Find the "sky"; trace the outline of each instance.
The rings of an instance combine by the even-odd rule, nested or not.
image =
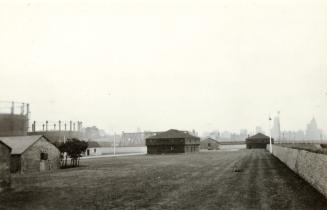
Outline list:
[[[186,130],[194,129],[200,132],[215,130],[228,130],[237,132],[241,129],[252,131],[258,126],[268,129],[268,115],[275,116],[280,110],[281,128],[287,130],[305,129],[307,123],[315,116],[320,128],[327,130],[327,2],[323,0],[221,0],[164,0],[58,0],[54,1],[34,0],[0,0],[0,101],[23,101],[31,104],[31,119],[36,121],[79,120],[84,122],[84,126],[95,125],[110,132],[134,131],[138,128],[145,130],[160,131],[172,128]]]

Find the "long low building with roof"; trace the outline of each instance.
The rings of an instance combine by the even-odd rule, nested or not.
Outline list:
[[[191,135],[189,132],[172,129],[169,130],[164,132],[157,133],[156,135],[146,138],[147,153],[150,154],[175,153],[184,153],[199,152],[200,138],[196,136]]]
[[[4,137],[0,137],[0,141],[1,141],[7,145],[12,149],[11,153],[10,170],[13,173],[25,173],[50,170],[56,169],[60,167],[60,153],[58,149],[45,137],[41,135],[34,135],[32,136],[22,136]]]
[[[261,133],[257,133],[256,135],[251,136],[246,139],[246,148],[249,149],[254,149],[258,148],[265,149],[270,142],[270,137],[265,135]],[[272,143],[274,143],[274,139],[271,139]]]

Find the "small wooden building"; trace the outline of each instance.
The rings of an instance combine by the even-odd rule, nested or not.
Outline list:
[[[7,145],[1,141],[0,142],[0,192],[10,187],[11,180],[10,167],[10,162],[11,148]]]
[[[201,140],[200,145],[200,149],[207,150],[218,150],[219,148],[219,142],[216,140],[211,138],[208,138]]]
[[[101,151],[100,147],[101,149],[101,147],[98,142],[94,141],[88,141],[88,148],[86,150],[86,156],[91,156],[102,155]]]
[[[246,147],[247,149],[251,149],[260,148],[265,149],[270,142],[270,137],[265,135],[261,133],[257,133],[256,135],[248,137],[246,140]],[[273,143],[274,142],[272,138],[272,145]]]
[[[150,154],[175,153],[184,153],[199,152],[200,138],[192,135],[190,134],[186,131],[181,131],[173,129],[163,132],[161,132],[153,136],[146,138],[147,153]]]
[[[58,149],[45,137],[41,135],[36,135],[32,136],[24,136],[4,137],[0,137],[0,140],[4,142],[7,145],[12,148],[11,154],[10,169],[11,173],[24,173],[42,171],[51,170],[56,169],[60,167],[60,153]]]

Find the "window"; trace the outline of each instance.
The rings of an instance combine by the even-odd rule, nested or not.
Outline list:
[[[40,154],[40,160],[48,160],[48,153],[42,152]]]

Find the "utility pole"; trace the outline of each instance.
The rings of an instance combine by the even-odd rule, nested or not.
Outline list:
[[[278,140],[281,141],[281,132],[280,119],[280,111],[277,112],[278,118],[278,130],[279,128],[278,135]]]
[[[269,148],[271,154],[272,152],[272,145],[271,132],[271,118],[269,115],[269,129],[270,133],[269,138]]]

